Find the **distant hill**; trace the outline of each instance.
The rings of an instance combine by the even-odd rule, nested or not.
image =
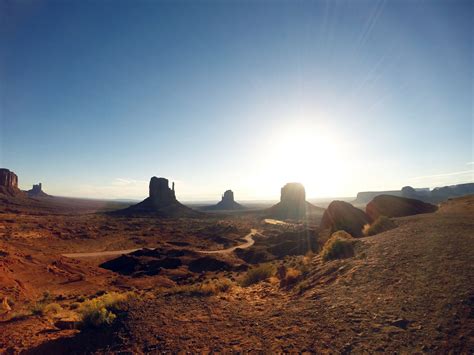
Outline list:
[[[450,198],[460,197],[474,194],[474,183],[467,183],[441,187],[437,187],[431,190],[428,188],[414,188],[410,186],[404,186],[401,190],[379,191],[367,191],[358,193],[356,199],[353,203],[360,204],[365,204],[369,202],[377,196],[382,195],[388,195],[409,198],[416,199],[430,203],[437,203],[445,201]]]

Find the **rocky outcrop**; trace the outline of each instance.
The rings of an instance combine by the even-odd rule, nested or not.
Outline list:
[[[300,183],[296,183],[288,183],[281,188],[281,193],[280,202],[273,206],[268,211],[268,216],[273,218],[282,219],[293,219],[298,220],[306,218],[307,214],[317,208],[306,201],[305,187]]]
[[[431,203],[437,203],[445,201],[450,198],[460,197],[474,194],[474,183],[467,183],[441,187],[437,187],[431,190],[428,188],[414,188],[410,186],[404,186],[401,190],[381,191],[377,191],[359,192],[354,203],[361,204],[366,204],[376,197],[382,195],[389,195],[415,199]]]
[[[27,191],[28,196],[31,197],[51,197],[45,193],[42,189],[42,183],[38,183],[40,184],[34,184],[32,187],[32,189]]]
[[[158,217],[195,217],[202,216],[202,214],[183,205],[177,200],[175,194],[174,183],[172,183],[172,188],[169,188],[169,184],[168,179],[160,177],[161,178],[151,177],[149,185],[149,197],[143,201],[126,209],[113,212],[113,214],[140,215],[152,215]]]
[[[396,217],[400,217],[425,213],[435,212],[438,208],[436,206],[419,200],[408,198],[386,195],[381,195],[376,197],[366,205],[366,212],[368,216],[374,220],[379,216]]]
[[[0,194],[8,195],[12,196],[17,194],[21,192],[19,188],[18,187],[18,177],[16,174],[9,170],[4,168],[0,168]]]
[[[362,237],[363,235],[362,228],[363,230],[364,225],[370,223],[371,221],[370,217],[363,211],[353,206],[349,203],[342,201],[332,201],[324,213],[320,226],[321,230],[328,230],[332,233],[341,230],[346,231],[354,237]]]
[[[228,190],[226,191],[225,191],[220,202],[215,205],[211,206],[207,206],[202,209],[207,210],[225,210],[229,211],[234,210],[240,210],[245,208],[234,200],[234,194],[232,190]]]

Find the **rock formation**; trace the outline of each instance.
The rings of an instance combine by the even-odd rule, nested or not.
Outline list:
[[[441,187],[437,187],[431,190],[428,188],[414,188],[410,186],[404,186],[401,190],[377,191],[359,192],[354,203],[361,204],[366,204],[376,197],[382,195],[389,195],[410,198],[432,203],[438,203],[446,200],[450,198],[460,197],[474,194],[474,183],[467,183]]]
[[[227,190],[222,196],[222,198],[220,202],[215,205],[211,206],[207,206],[203,209],[205,210],[240,210],[245,208],[234,200],[234,194],[232,190]]]
[[[349,233],[354,237],[362,237],[363,235],[362,228],[363,230],[364,225],[370,223],[371,221],[370,217],[361,210],[344,201],[332,201],[324,213],[320,226],[321,230],[328,230],[332,233],[339,230],[343,230]]]
[[[307,218],[309,214],[322,213],[323,209],[317,207],[311,204],[306,201],[305,188],[301,183],[288,183],[281,188],[281,195],[280,202],[273,206],[267,210],[269,217],[280,219],[292,219],[299,220]]]
[[[168,179],[160,177],[161,178],[151,177],[149,185],[149,197],[137,204],[129,207],[123,210],[115,211],[114,214],[141,215],[153,215],[159,217],[196,217],[202,214],[183,205],[176,199],[174,187],[174,183],[172,184],[172,188],[170,190]]]
[[[0,194],[3,194],[11,196],[15,195],[21,192],[19,188],[18,187],[18,177],[16,174],[9,170],[4,168],[0,168]]]
[[[42,189],[42,183],[38,183],[33,185],[31,190],[28,190],[27,193],[29,197],[49,197]]]
[[[374,221],[378,216],[399,217],[425,213],[435,212],[438,208],[436,206],[419,200],[388,195],[379,195],[366,205],[366,212]]]

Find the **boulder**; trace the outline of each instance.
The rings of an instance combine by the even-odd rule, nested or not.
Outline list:
[[[342,229],[355,237],[362,237],[363,234],[362,230],[365,224],[371,223],[371,218],[363,211],[353,206],[349,203],[342,201],[332,201],[324,213],[320,226],[321,230],[328,230],[332,233]]]
[[[20,189],[18,187],[18,177],[16,174],[9,170],[4,168],[0,168],[0,194],[10,195],[11,196],[20,193]]]
[[[366,211],[367,215],[374,220],[379,216],[396,217],[400,217],[425,213],[436,212],[437,206],[415,199],[386,195],[379,195],[366,205]]]

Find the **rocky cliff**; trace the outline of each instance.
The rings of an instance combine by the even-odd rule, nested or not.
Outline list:
[[[16,174],[9,170],[4,168],[0,168],[0,194],[2,194],[12,196],[17,194],[21,192],[19,188],[18,187],[18,177]]]

